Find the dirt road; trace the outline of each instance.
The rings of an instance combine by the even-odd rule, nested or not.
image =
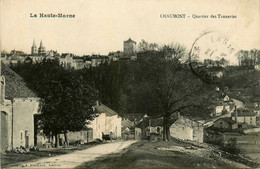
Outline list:
[[[121,150],[129,146],[135,142],[136,141],[116,141],[118,142],[114,142],[95,146],[85,150],[76,151],[72,153],[53,157],[41,159],[36,161],[23,163],[18,166],[12,168],[22,168],[20,167],[29,168],[73,168],[80,165],[85,162],[91,161],[98,157],[109,154],[113,153],[117,153]]]

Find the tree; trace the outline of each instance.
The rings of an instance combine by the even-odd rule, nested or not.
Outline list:
[[[138,46],[139,52],[143,52],[148,50],[149,46],[148,42],[147,42],[143,39],[142,39]]]
[[[60,67],[56,61],[48,60],[43,60],[43,62],[34,65],[28,64],[21,65],[15,69],[17,73],[24,77],[26,81],[29,85],[32,90],[36,92],[41,99],[40,106],[39,126],[43,131],[45,135],[50,136],[55,136],[55,146],[59,145],[58,144],[58,140],[57,135],[63,133],[65,134],[65,139],[67,139],[66,134],[69,131],[79,131],[83,129],[89,121],[94,119],[97,114],[92,107],[97,99],[97,94],[95,90],[89,86],[87,82],[83,80],[83,78],[77,74],[72,69],[71,71],[65,70],[61,67]],[[19,72],[16,70],[24,70]]]
[[[222,58],[219,60],[219,63],[220,65],[225,66],[229,63],[228,62],[226,59]]]
[[[83,73],[83,74],[88,73],[88,74],[89,75],[85,76],[85,80],[90,80],[92,84],[92,86],[98,90],[101,101],[108,106],[118,112],[121,112],[123,108],[121,104],[121,102],[123,94],[123,86],[125,83],[125,76],[127,69],[127,64],[124,62],[111,62],[110,64],[106,63],[101,63],[98,67],[87,70],[87,69],[79,71]]]
[[[141,89],[138,94],[144,99],[143,103],[145,103],[145,108],[151,117],[152,116],[163,117],[163,140],[170,140],[170,131],[169,133],[171,115],[177,112],[185,113],[185,115],[196,116],[195,109],[199,110],[203,113],[203,108],[208,107],[204,105],[209,98],[204,94],[203,89],[206,85],[192,73],[186,65],[181,63],[180,59],[185,53],[185,48],[178,44],[165,46],[159,51],[148,51],[141,53],[139,53],[138,58],[140,58],[136,64],[140,66],[136,69],[136,83]]]
[[[259,50],[253,49],[249,50],[251,51],[243,50],[241,50],[236,53],[236,55],[239,61],[239,65],[242,66],[247,66],[249,67],[254,66],[258,64],[259,64]]]

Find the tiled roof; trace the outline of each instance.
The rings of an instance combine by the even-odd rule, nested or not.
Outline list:
[[[62,53],[61,58],[64,58],[69,55],[70,56],[72,55],[69,53]]]
[[[130,42],[137,43],[134,41],[130,38],[126,41],[123,42],[128,43]]]
[[[246,103],[245,107],[250,108],[255,108],[256,107],[256,103],[253,103],[249,102],[251,103]]]
[[[216,121],[222,120],[228,123],[229,124],[235,124],[236,122],[230,118],[226,117],[227,118],[221,118]]]
[[[237,116],[241,116],[239,117],[244,116],[256,116],[256,113],[252,112],[248,110],[244,110],[242,111],[237,113]],[[233,113],[232,116],[235,116],[235,113]]]
[[[12,70],[7,66],[2,63],[1,64],[1,76],[2,74],[5,78],[5,84],[6,82],[5,88],[5,92],[6,98],[10,99],[15,98],[22,98],[33,97],[37,98],[36,94],[31,90],[28,88],[22,77],[21,77]]]
[[[134,122],[133,122],[128,119],[124,120],[122,120],[121,124],[123,125],[121,126],[128,127],[133,127],[134,126]]]
[[[159,126],[163,126],[163,118],[159,118],[157,119],[150,119],[150,126],[153,127]]]
[[[99,105],[96,105],[94,106],[96,110],[100,113],[104,113],[108,116],[112,116],[117,115],[117,113],[103,104]]]

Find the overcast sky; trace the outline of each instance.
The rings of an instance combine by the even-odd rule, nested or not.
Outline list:
[[[260,6],[259,0],[211,0],[174,1],[160,0],[156,1],[132,0],[114,0],[106,1],[102,0],[98,1],[92,0],[1,0],[1,46],[3,50],[9,51],[13,49],[20,50],[29,53],[34,38],[38,47],[41,39],[47,50],[53,49],[59,52],[71,52],[79,55],[96,53],[105,54],[111,51],[123,50],[123,41],[130,37],[134,40],[139,43],[141,39],[162,44],[173,42],[178,42],[189,48],[201,32],[206,29],[216,30],[229,36],[234,41],[236,48],[243,49],[259,48],[260,44]],[[30,18],[30,13],[47,13],[51,13],[76,14],[74,19],[65,18]],[[236,15],[237,19],[213,19],[209,18],[197,19],[192,18],[192,14],[201,15],[221,14],[224,15]],[[180,19],[175,18],[167,19],[159,17],[162,14],[185,14],[191,18]]]

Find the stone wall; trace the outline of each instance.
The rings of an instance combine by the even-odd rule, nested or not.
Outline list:
[[[243,131],[243,133],[248,134],[249,133],[253,133],[260,132],[260,128],[250,128],[252,129],[247,129]]]

